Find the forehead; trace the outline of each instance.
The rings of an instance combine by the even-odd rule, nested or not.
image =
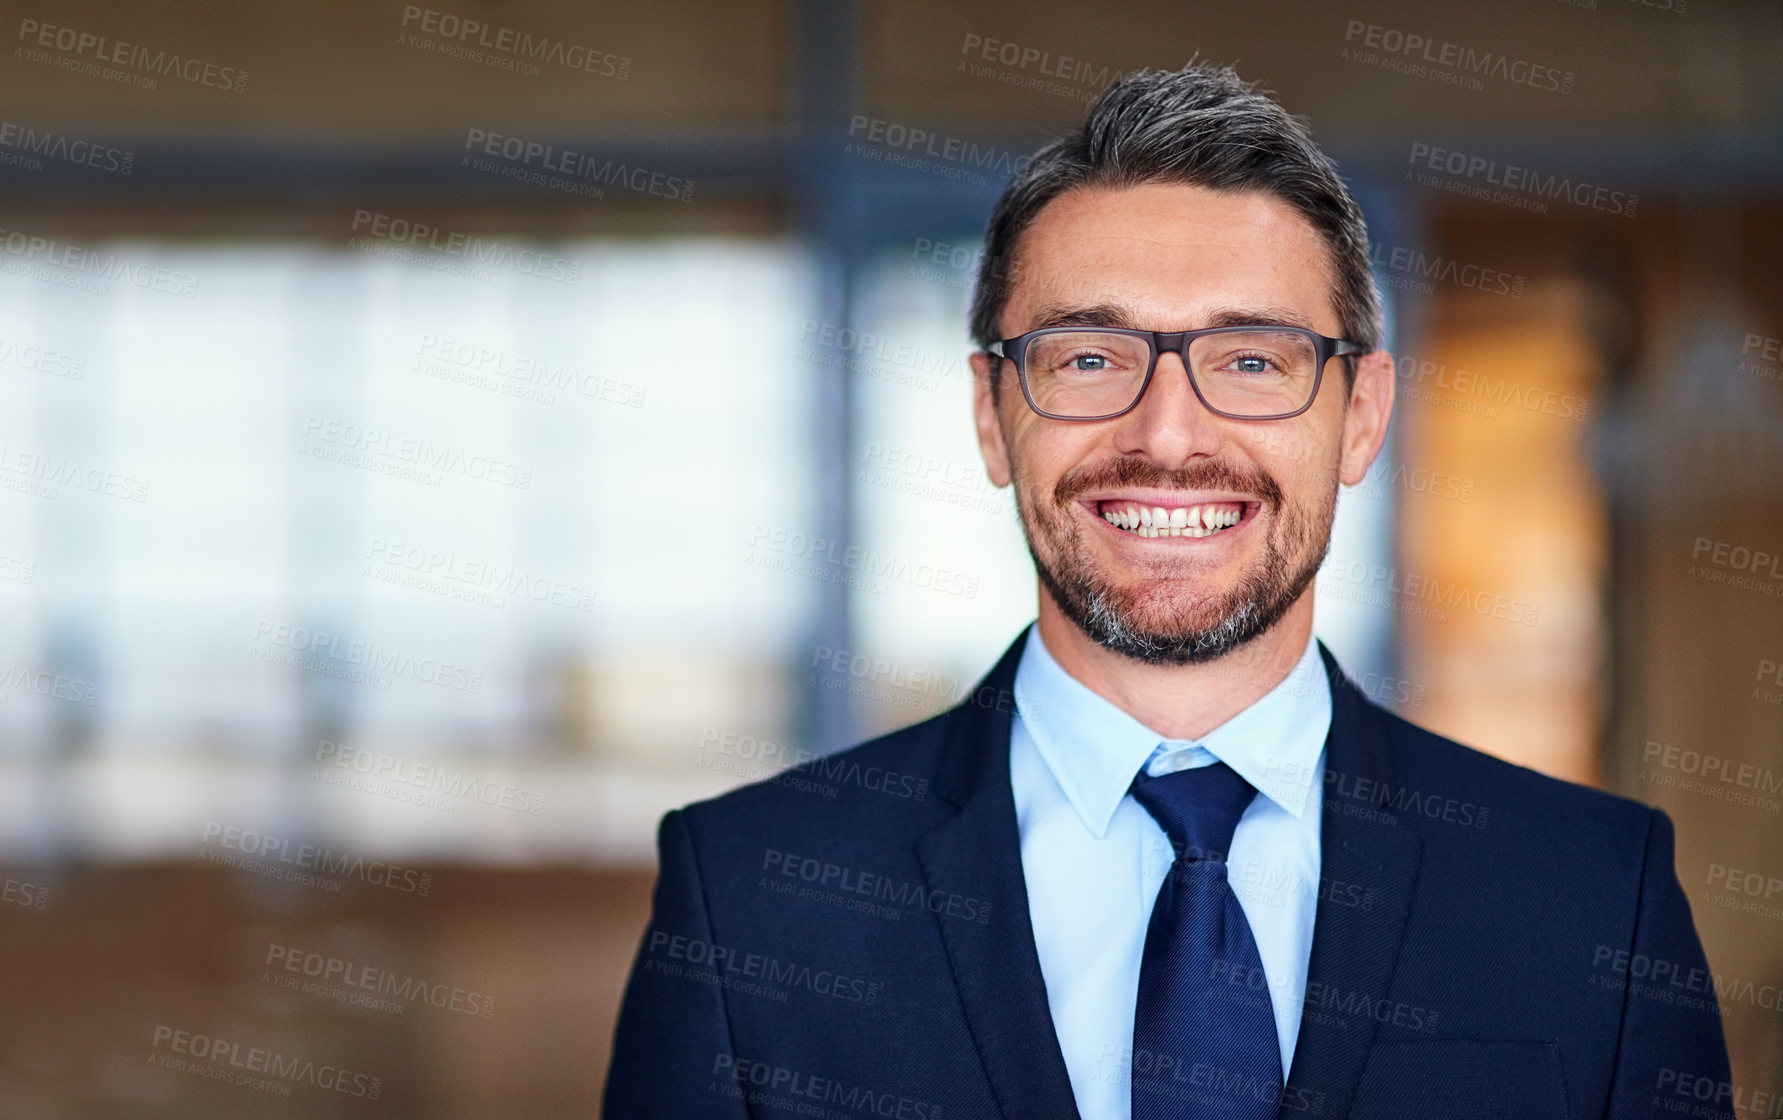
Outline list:
[[[1076,188],[1050,201],[1036,216],[1017,244],[1014,280],[1004,312],[1004,326],[1019,334],[1042,311],[1103,304],[1127,308],[1142,326],[1152,329],[1193,329],[1217,311],[1251,307],[1293,308],[1325,334],[1339,333],[1332,297],[1334,271],[1329,250],[1315,228],[1285,201],[1256,191],[1220,192],[1183,184],[1145,184],[1136,186]]]

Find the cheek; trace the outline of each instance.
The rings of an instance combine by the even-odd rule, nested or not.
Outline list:
[[[1302,520],[1313,515],[1325,500],[1335,476],[1335,465],[1329,461],[1332,452],[1328,447],[1314,445],[1294,454],[1278,451],[1272,454],[1260,454],[1251,460],[1254,467],[1273,481],[1280,491],[1281,507],[1275,511],[1275,529],[1279,531],[1283,524]]]
[[[1079,451],[1068,437],[1069,433],[1062,432],[1030,412],[1026,417],[1017,417],[1009,428],[1011,464],[1018,476],[1031,485],[1040,486],[1049,490],[1069,468],[1079,460]]]
[[[1285,497],[1291,502],[1297,501],[1313,487],[1330,475],[1335,468],[1335,461],[1332,450],[1320,445],[1308,446],[1303,454],[1267,466],[1283,489]]]
[[[1335,427],[1322,423],[1308,423],[1282,433],[1258,451],[1258,464],[1273,476],[1283,488],[1286,497],[1293,500],[1310,488],[1324,488],[1340,468],[1341,447]]]

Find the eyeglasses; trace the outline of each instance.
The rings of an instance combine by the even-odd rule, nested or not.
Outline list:
[[[1267,420],[1291,418],[1307,410],[1315,399],[1326,363],[1333,357],[1351,357],[1368,352],[1363,345],[1322,335],[1309,329],[1283,326],[1232,326],[1182,332],[1159,332],[1113,328],[1047,327],[989,344],[987,352],[1014,362],[1027,404],[1043,417],[1061,420],[1102,420],[1115,418],[1135,408],[1149,385],[1161,352],[1181,356],[1198,399],[1212,412],[1232,419]]]

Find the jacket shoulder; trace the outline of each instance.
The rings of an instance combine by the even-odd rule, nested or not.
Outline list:
[[[1644,839],[1658,811],[1638,801],[1550,775],[1501,759],[1419,726],[1399,716],[1377,707],[1389,743],[1395,775],[1434,796],[1462,796],[1488,809],[1500,828],[1537,827],[1550,836],[1591,836]]]
[[[803,759],[798,764],[714,798],[691,804],[682,810],[698,831],[749,827],[751,822],[784,822],[790,814],[828,822],[841,815],[857,818],[862,814],[893,812],[932,803],[932,787],[936,767],[952,722],[960,712],[956,708],[831,754]]]

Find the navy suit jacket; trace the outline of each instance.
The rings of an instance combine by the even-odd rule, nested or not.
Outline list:
[[[1052,1022],[1030,919],[1009,770],[1012,686],[1026,631],[960,705],[927,721],[666,816],[659,827],[660,871],[652,911],[618,1021],[604,1108],[612,1120],[875,1115],[920,1120],[1075,1120],[1078,1114]],[[1568,1118],[1676,1115],[1663,1102],[1728,1117],[1728,1059],[1707,966],[1673,863],[1672,826],[1661,811],[1504,763],[1404,722],[1367,699],[1320,646],[1333,691],[1321,830],[1322,864],[1305,1008],[1281,1117]]]

